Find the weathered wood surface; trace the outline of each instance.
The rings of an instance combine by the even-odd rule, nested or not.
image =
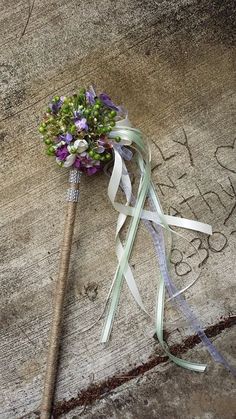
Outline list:
[[[197,310],[204,325],[215,324],[224,316],[235,314],[236,183],[235,148],[235,96],[233,28],[235,7],[233,1],[158,1],[49,2],[36,0],[28,24],[25,30],[29,10],[27,2],[15,1],[13,6],[10,2],[1,0],[1,54],[0,63],[1,74],[0,167],[1,211],[0,215],[1,293],[1,334],[0,353],[1,419],[18,418],[26,414],[33,419],[39,406],[47,350],[46,346],[51,314],[51,299],[58,266],[58,255],[64,215],[64,195],[67,181],[65,172],[56,167],[43,153],[37,132],[37,125],[47,101],[56,92],[67,94],[79,86],[94,83],[99,90],[105,90],[120,103],[124,103],[135,126],[142,128],[150,142],[153,156],[153,177],[165,211],[212,223],[214,234],[210,239],[194,233],[184,233],[199,247],[203,266],[200,280],[185,296]],[[106,348],[99,343],[102,322],[86,334],[79,333],[100,315],[116,266],[113,243],[116,215],[106,197],[107,177],[99,176],[83,180],[74,239],[69,290],[65,315],[61,360],[58,378],[56,401],[69,400],[92,383],[98,383],[119,373],[124,374],[138,364],[144,363],[161,350],[150,334],[152,327],[149,320],[137,309],[126,288],[122,297],[112,339]],[[141,228],[132,258],[133,269],[148,309],[153,310],[157,273],[152,245],[145,230]],[[173,267],[178,285],[187,284],[196,272],[189,272],[199,262],[181,239],[176,239],[175,246],[178,250],[173,255]],[[174,322],[167,325],[172,343],[181,342],[190,331],[168,304],[166,316]],[[235,364],[229,345],[225,356]]]

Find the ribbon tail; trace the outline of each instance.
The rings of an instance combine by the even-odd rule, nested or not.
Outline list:
[[[156,221],[152,215],[151,220],[146,216],[144,216],[144,222],[152,237],[160,267],[161,273],[160,283],[156,306],[156,326],[157,336],[163,348],[170,358],[177,364],[185,368],[200,372],[204,372],[206,365],[204,364],[194,363],[175,357],[169,352],[168,347],[163,338],[164,303],[165,297],[165,287],[167,288],[170,298],[175,302],[177,306],[183,313],[192,327],[198,335],[215,361],[220,363],[226,367],[232,374],[236,376],[236,371],[228,362],[217,350],[205,333],[200,325],[198,320],[181,294],[183,290],[179,291],[175,286],[169,275],[166,254],[164,238],[162,227],[164,227],[169,234],[173,233],[168,224],[168,217],[164,215],[163,211],[156,193],[152,182],[151,181],[149,195],[151,198],[151,204],[162,223]],[[190,220],[180,219],[180,222],[176,224],[171,222],[171,224],[178,225],[182,227],[200,231],[206,234],[212,234],[211,226],[203,223],[197,223]],[[142,160],[139,160],[139,168],[142,173],[143,168],[143,164]],[[152,224],[153,221],[155,225],[155,230]]]
[[[114,280],[114,286],[112,291],[111,300],[102,333],[101,342],[107,342],[110,336],[115,315],[120,298],[120,294],[123,282],[123,278],[126,272],[130,272],[128,266],[128,262],[136,235],[143,207],[148,194],[151,174],[150,165],[147,164],[141,177],[139,187],[137,199],[135,207],[133,209],[133,216],[130,222],[127,238],[124,248],[120,257]],[[114,166],[108,189],[108,194],[116,210],[118,205],[115,202],[115,196],[121,180],[122,174],[121,170],[122,166],[122,159],[117,150],[114,150],[115,158]],[[134,135],[140,135],[135,132],[134,130]],[[137,291],[136,283],[134,288]]]
[[[165,251],[163,232],[160,226],[156,225],[155,229],[153,228],[151,223],[146,222],[146,225],[151,234],[159,261],[161,273],[161,283],[159,291],[159,296],[156,308],[156,321],[157,335],[159,340],[163,345],[163,312],[160,307],[164,306],[164,292],[162,288],[166,286],[170,297],[176,296],[173,299],[178,309],[180,309],[187,319],[190,325],[195,331],[214,360],[220,363],[234,375],[236,376],[236,369],[230,365],[226,359],[220,354],[210,340],[206,335],[197,318],[181,294],[179,293],[168,272],[167,261]],[[190,363],[181,359],[181,363],[170,354],[170,358],[177,364],[187,368],[202,372],[204,371],[206,366],[204,364]]]
[[[164,280],[161,274],[159,289],[157,293],[156,308],[155,313],[156,333],[159,341],[161,345],[165,352],[172,361],[176,364],[184,368],[198,372],[204,372],[207,365],[189,361],[179,358],[175,356],[169,351],[168,346],[164,340],[163,333],[164,310],[165,292],[165,285]]]
[[[115,157],[115,162],[108,189],[108,195],[114,207],[119,213],[116,240],[117,257],[119,262],[114,279],[110,305],[102,333],[102,342],[106,342],[109,338],[118,304],[124,276],[137,303],[144,309],[141,298],[128,263],[139,223],[141,218],[150,233],[153,240],[160,267],[161,274],[159,288],[157,293],[155,317],[156,330],[157,336],[162,347],[171,360],[178,365],[191,370],[202,372],[206,369],[206,365],[184,360],[171,354],[165,341],[163,335],[164,310],[165,300],[165,287],[169,294],[169,300],[173,300],[177,306],[183,313],[194,330],[202,341],[213,358],[222,364],[236,376],[236,372],[216,349],[212,343],[205,334],[196,317],[184,299],[182,294],[190,285],[179,291],[169,276],[164,237],[162,227],[172,239],[172,231],[169,225],[200,231],[206,234],[212,234],[211,226],[203,223],[171,216],[165,215],[162,209],[150,177],[151,170],[150,163],[150,153],[147,158],[147,151],[144,145],[141,134],[139,131],[129,127],[117,126],[112,135],[118,134],[123,139],[124,145],[128,144],[137,151],[138,159],[138,166],[140,171],[141,177],[136,201],[132,196],[132,191],[130,185],[128,194],[126,205],[115,202],[116,193],[124,178],[122,178],[122,166],[124,169],[124,163],[120,154],[123,151],[114,149]],[[119,239],[119,232],[121,227],[125,221],[127,216],[132,216],[131,220],[124,249]],[[147,196],[150,196],[154,211],[150,211],[144,210],[144,206]],[[133,207],[128,204],[132,201],[136,204]]]

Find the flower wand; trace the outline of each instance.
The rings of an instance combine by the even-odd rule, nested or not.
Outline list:
[[[120,109],[115,106],[105,94],[96,97],[94,90],[87,91],[83,88],[79,93],[69,97],[63,97],[55,96],[49,106],[39,127],[39,131],[42,135],[46,148],[47,155],[56,157],[56,161],[60,167],[71,168],[69,175],[69,187],[67,197],[67,205],[63,238],[61,248],[59,270],[54,297],[53,311],[49,342],[45,380],[41,408],[41,419],[50,419],[55,387],[63,314],[63,308],[68,279],[68,273],[77,203],[79,196],[79,186],[81,174],[84,173],[90,176],[102,170],[105,164],[112,159],[112,145],[108,135],[115,125],[115,120]],[[119,142],[118,136],[114,141]]]
[[[130,266],[129,261],[139,224],[142,219],[153,241],[160,270],[159,281],[155,306],[155,324],[156,334],[163,350],[173,362],[182,367],[193,371],[204,372],[207,365],[178,358],[171,353],[164,339],[164,319],[165,289],[169,295],[169,299],[185,317],[195,332],[204,344],[213,359],[223,365],[236,376],[236,371],[217,350],[206,335],[200,323],[182,295],[187,289],[195,283],[196,279],[179,291],[169,274],[168,267],[169,256],[166,252],[164,230],[169,239],[173,233],[179,235],[169,227],[174,226],[194,230],[208,235],[212,233],[212,228],[207,224],[193,220],[176,217],[164,214],[151,178],[151,156],[139,130],[131,127],[126,111],[121,106],[116,106],[106,94],[96,95],[94,89],[82,89],[71,97],[55,96],[49,106],[40,125],[39,129],[46,147],[46,153],[50,156],[54,156],[59,166],[70,169],[64,234],[61,249],[59,272],[55,293],[44,388],[41,407],[41,419],[49,419],[51,415],[56,378],[63,313],[64,298],[66,293],[69,264],[76,211],[79,194],[79,186],[81,173],[91,176],[105,169],[112,162],[113,166],[108,187],[108,196],[114,208],[119,213],[115,238],[115,247],[118,264],[107,300],[110,304],[107,308],[101,342],[107,342],[110,337],[124,279],[134,299],[141,309],[152,318],[145,307]],[[133,196],[131,180],[125,162],[133,158],[136,162],[140,178],[138,187],[137,198]],[[129,217],[130,222],[124,246],[120,238],[120,231]],[[116,201],[117,192],[119,188],[123,190],[126,202],[123,204]],[[144,208],[148,197],[149,210]]]

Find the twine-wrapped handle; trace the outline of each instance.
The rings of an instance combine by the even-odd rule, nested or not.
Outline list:
[[[70,257],[76,211],[79,194],[79,186],[81,173],[76,169],[70,170],[69,179],[70,188],[68,190],[67,201],[68,201],[67,205],[64,229],[64,233],[61,247],[59,271],[54,297],[53,308],[53,313],[50,334],[45,379],[41,407],[40,419],[50,419],[54,394],[57,370],[58,359],[63,316],[63,310],[64,300],[66,293],[68,278],[68,274]]]

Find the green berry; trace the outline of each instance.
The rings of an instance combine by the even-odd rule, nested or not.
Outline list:
[[[42,124],[39,128],[39,132],[42,133],[46,132],[45,131],[45,127],[42,126]]]
[[[118,142],[122,141],[121,140],[121,139],[118,135],[116,138],[115,136],[115,141]]]
[[[114,110],[112,110],[109,114],[110,117],[113,118],[117,115],[117,112]]]
[[[52,143],[50,139],[48,138],[44,140],[45,144],[47,145],[51,145]]]
[[[105,126],[101,128],[101,132],[105,134],[106,132],[107,134],[107,127]]]
[[[100,160],[100,154],[96,153],[94,153],[93,158],[93,159],[98,160]]]
[[[74,125],[73,124],[70,128],[70,133],[73,134],[76,132],[76,126]]]
[[[94,153],[95,154],[93,150],[90,150],[88,153],[90,157],[94,157]]]
[[[54,154],[55,152],[55,148],[52,146],[51,145],[48,149],[51,154]]]
[[[110,124],[113,128],[115,125],[115,121],[110,121]]]
[[[60,98],[57,94],[53,99],[53,102],[58,102]]]
[[[110,153],[106,153],[105,155],[105,159],[108,160],[111,158],[111,154]]]

